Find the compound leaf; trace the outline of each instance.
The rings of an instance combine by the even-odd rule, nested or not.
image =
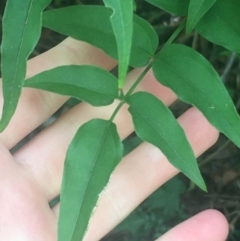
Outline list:
[[[118,59],[117,45],[110,19],[112,13],[113,13],[111,9],[101,6],[85,6],[80,5],[76,6],[72,6],[64,8],[47,11],[43,14],[43,26],[51,29],[65,35],[70,36],[76,39],[87,42],[99,48],[100,48],[113,58]],[[158,37],[152,26],[147,21],[135,15],[134,14],[132,48],[131,47],[130,65],[133,67],[139,67],[147,65],[153,56],[155,51],[158,46]]]
[[[113,10],[113,14],[111,15],[110,19],[115,37],[117,44],[118,51],[119,71],[119,87],[121,90],[123,86],[125,81],[126,75],[128,69],[130,57],[132,41],[133,29],[133,1],[125,0],[114,0],[116,1],[108,0],[103,0],[105,4],[105,6],[110,8]]]
[[[165,47],[156,58],[153,64],[153,72],[158,81],[170,88],[177,94],[180,99],[197,107],[205,116],[213,126],[223,133],[239,147],[240,147],[240,118],[230,97],[219,76],[210,63],[201,55],[194,50],[186,46],[178,44],[174,44]]]
[[[151,94],[146,92],[139,92],[130,96],[127,101],[129,105],[129,112],[131,113],[136,133],[142,139],[154,145],[160,149],[165,155],[172,164],[181,171],[202,189],[206,190],[205,184],[198,167],[194,154],[183,130],[180,126],[171,112],[161,101]]]
[[[188,8],[189,2],[190,0],[154,0],[144,0],[147,2],[161,9],[162,9],[167,12],[173,14],[180,16],[186,16],[188,12]]]
[[[196,26],[196,31],[210,41],[218,45],[220,45],[232,51],[240,53],[240,23],[239,25],[240,19],[240,7],[239,0],[217,0],[210,10],[207,12]]]
[[[71,96],[81,100],[89,103],[95,106],[99,106],[108,105],[112,103],[114,99],[118,97],[118,85],[116,77],[110,73],[98,67],[92,66],[62,66],[41,73],[32,77],[25,82],[24,86],[29,87],[36,88],[52,92],[63,95]]]
[[[109,121],[98,119],[93,119],[80,127],[69,147],[66,158],[65,163],[61,194],[60,216],[58,226],[58,233],[59,241],[77,241],[82,240],[88,225],[91,216],[100,194],[108,182],[110,175],[122,157],[123,150],[121,141],[118,135],[115,124]]]
[[[200,20],[207,12],[213,5],[216,1],[217,0],[190,0],[190,4],[189,5],[187,22],[186,29],[188,33],[192,31],[196,25]]]
[[[41,18],[43,9],[52,1],[50,0],[26,0],[22,1],[8,0],[6,6],[3,19],[3,35],[1,49],[2,59],[1,64],[4,102],[3,109],[2,118],[0,122],[0,131],[3,131],[8,124],[16,109],[19,98],[20,98],[22,86],[26,75],[26,63],[27,59],[34,48],[40,36],[41,28]]]

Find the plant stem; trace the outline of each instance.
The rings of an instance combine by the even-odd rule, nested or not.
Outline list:
[[[118,112],[125,103],[125,102],[123,99],[118,105],[116,109],[114,111],[109,120],[110,122],[114,122],[113,121],[116,116]]]
[[[128,91],[124,97],[123,93],[121,88],[120,91],[120,97],[121,101],[111,116],[109,121],[111,121],[112,122],[116,116],[118,112],[121,108],[127,101],[127,99],[133,92],[138,85],[147,73],[151,68],[152,67],[152,63],[150,63],[144,70],[141,74],[137,79],[135,82]],[[163,48],[172,43],[174,40],[179,34],[182,31],[186,24],[186,19],[185,19],[174,32],[165,44],[162,49],[159,50],[157,54],[154,56],[156,56],[160,53]]]
[[[178,27],[170,37],[167,42],[166,42],[162,48],[162,49],[167,46],[171,44],[180,33],[184,28],[186,25],[186,18]],[[158,55],[161,50],[156,54]]]
[[[124,99],[126,102],[126,99],[130,96],[137,86],[141,81],[147,73],[151,68],[152,67],[152,63],[150,63],[144,70],[135,82],[128,91],[125,96]]]
[[[123,98],[117,107],[114,111],[111,117],[110,116],[110,121],[113,121],[115,117],[120,109],[126,102],[128,97],[130,96],[137,86],[141,81],[150,69],[151,69],[152,65],[151,62],[144,70],[131,87]]]
[[[225,68],[221,76],[223,83],[226,83],[227,79],[228,76],[230,71],[231,71],[232,67],[235,62],[235,61],[237,58],[237,53],[233,52],[229,59]]]

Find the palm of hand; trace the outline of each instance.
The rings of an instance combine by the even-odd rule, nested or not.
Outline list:
[[[57,218],[49,207],[47,199],[39,185],[34,180],[30,174],[18,163],[14,159],[8,150],[4,146],[0,146],[1,158],[0,180],[1,184],[0,193],[1,204],[0,209],[2,223],[0,225],[0,239],[12,241],[13,240],[25,241],[30,240],[56,240],[56,223]]]

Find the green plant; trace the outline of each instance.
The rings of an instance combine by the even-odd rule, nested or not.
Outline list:
[[[59,240],[78,240],[82,238],[87,227],[92,211],[96,204],[100,193],[107,184],[110,175],[123,156],[122,144],[113,121],[120,108],[128,103],[137,135],[143,140],[147,141],[156,146],[166,155],[170,162],[201,188],[206,191],[205,185],[192,150],[183,131],[171,113],[160,100],[149,93],[143,92],[132,93],[148,71],[152,68],[156,79],[162,84],[172,89],[180,99],[197,107],[214,126],[240,147],[240,119],[232,101],[219,76],[210,63],[200,54],[193,49],[184,45],[172,43],[186,26],[187,34],[193,30],[210,41],[234,52],[240,52],[239,38],[240,40],[239,13],[240,7],[237,0],[186,1],[146,0],[150,3],[174,15],[182,16],[181,24],[163,46],[159,46],[158,37],[151,24],[133,13],[134,9],[133,1],[124,0],[114,1],[103,0],[105,6],[89,6],[79,5],[43,12],[44,8],[52,1],[48,0],[16,2],[12,0],[8,0],[3,20],[2,67],[4,105],[0,127],[1,131],[6,127],[14,113],[23,87],[37,88],[77,98],[96,106],[110,105],[116,99],[119,103],[109,120],[93,119],[80,127],[68,149],[64,170],[61,197],[61,206],[59,224]],[[109,55],[119,61],[118,78],[99,67],[91,66],[63,66],[39,74],[24,82],[26,73],[26,60],[39,39],[42,25],[63,34],[89,43],[103,50]],[[129,67],[144,67],[143,72],[128,91],[123,90],[125,79]],[[85,175],[79,175],[78,170],[84,170]],[[79,187],[74,185],[75,182],[83,184]]]

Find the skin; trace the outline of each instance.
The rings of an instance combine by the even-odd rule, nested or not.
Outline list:
[[[8,150],[54,113],[68,98],[59,95],[32,89],[24,89],[16,113],[5,131],[0,134],[0,204],[0,240],[7,241],[57,241],[57,222],[59,205],[55,206],[52,210],[47,203],[59,194],[61,184],[65,154],[69,144],[79,126],[92,118],[109,118],[118,102],[106,107],[96,108],[84,103],[79,104],[63,115],[55,122],[39,134],[16,153],[12,156]],[[124,158],[117,167],[111,177],[108,185],[102,194],[86,235],[84,241],[97,241],[124,219],[131,211],[156,189],[177,174],[178,170],[173,167],[159,150],[150,144],[144,143]],[[29,77],[48,69],[67,64],[89,64],[96,65],[109,70],[116,66],[116,62],[105,55],[102,51],[87,44],[70,39],[68,39],[59,45],[45,53],[29,61],[27,75]],[[207,210],[180,224],[158,239],[158,241],[225,241],[228,233],[228,224],[225,218],[220,212],[213,210]],[[192,108],[181,116],[178,120],[185,132],[197,157],[214,144],[218,137],[218,132],[207,121],[200,112]],[[136,90],[147,90],[158,97],[168,106],[174,102],[177,98],[173,92],[157,83],[150,70]],[[125,105],[114,119],[122,139],[128,136],[133,130],[131,118]],[[135,69],[128,75],[125,92],[143,69]]]

